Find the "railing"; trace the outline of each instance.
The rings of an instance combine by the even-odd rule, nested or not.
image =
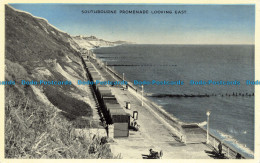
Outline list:
[[[237,154],[240,154],[241,155],[241,159],[246,159],[246,157],[242,155],[242,154],[238,152],[227,144],[222,141],[215,136],[209,133],[209,144],[216,149],[218,149],[218,146],[221,141],[222,143],[222,153],[227,157],[232,159],[236,159]],[[206,135],[207,133],[206,129],[200,127],[205,133]]]

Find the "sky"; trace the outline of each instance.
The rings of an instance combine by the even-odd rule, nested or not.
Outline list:
[[[141,44],[254,44],[255,28],[255,5],[198,5],[150,4],[69,4],[11,4],[14,8],[28,12],[36,16],[46,18],[50,24],[55,26],[59,29],[72,35],[84,35],[88,36],[92,35],[106,40],[113,41],[121,40],[133,42]],[[117,14],[82,13],[82,10],[116,10]],[[148,10],[148,14],[122,14],[119,10]],[[154,11],[170,11],[174,12],[171,14],[153,14]],[[185,11],[185,14],[175,14],[175,11]]]

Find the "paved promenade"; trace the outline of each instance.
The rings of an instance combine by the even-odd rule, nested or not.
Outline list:
[[[185,143],[181,142],[177,135],[181,133],[176,133],[174,129],[171,125],[170,120],[165,120],[164,116],[150,105],[149,101],[145,101],[145,105],[141,107],[140,95],[136,94],[133,90],[123,90],[122,86],[115,86],[111,87],[112,92],[116,97],[121,106],[131,115],[133,114],[133,111],[138,111],[138,124],[141,126],[139,131],[135,131],[131,130],[128,138],[118,138],[113,140],[115,141],[110,143],[112,151],[115,155],[120,154],[122,158],[127,159],[141,159],[146,157],[144,156],[149,154],[149,149],[151,148],[157,151],[163,150],[163,159],[208,159],[213,158],[208,155],[207,151],[211,153],[212,148],[204,143],[206,139],[205,133],[194,130],[189,130],[185,131],[187,142]],[[92,62],[96,69],[99,71],[103,78],[102,80],[118,81],[118,79],[114,79],[112,75],[103,68],[101,68],[94,62]],[[126,109],[126,102],[131,102],[131,110]],[[133,120],[131,117],[131,121]]]

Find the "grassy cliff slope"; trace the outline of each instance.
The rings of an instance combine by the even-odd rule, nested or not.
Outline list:
[[[17,83],[13,86],[5,86],[5,157],[8,158],[112,158],[113,156],[108,145],[97,136],[89,139],[82,135],[75,135],[75,129],[79,126],[86,129],[99,126],[99,123],[87,123],[92,120],[93,112],[93,101],[89,100],[91,93],[88,89],[79,87],[74,82],[78,80],[86,80],[77,43],[74,42],[70,35],[59,30],[49,24],[46,20],[36,17],[24,12],[18,11],[7,5],[5,9],[6,46],[5,55],[5,80],[12,80]],[[42,80],[51,81],[72,81],[72,85],[22,85],[21,80],[32,81],[38,81]],[[93,124],[97,126],[88,125]]]

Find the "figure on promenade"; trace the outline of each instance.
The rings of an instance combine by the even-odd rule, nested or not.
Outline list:
[[[218,146],[219,153],[221,156],[222,152],[222,142],[220,142]]]

